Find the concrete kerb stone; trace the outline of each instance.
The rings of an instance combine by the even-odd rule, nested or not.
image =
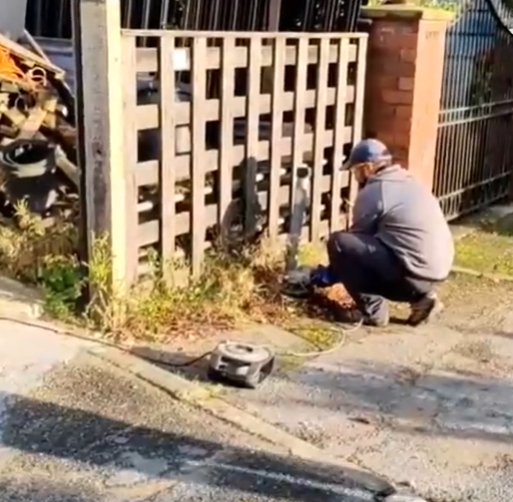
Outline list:
[[[0,276],[0,314],[4,312],[13,317],[22,317],[32,319],[40,319],[43,314],[43,297],[40,291],[35,288],[28,287],[15,280]]]
[[[267,422],[228,403],[200,384],[186,379],[177,374],[165,370],[136,356],[128,354],[116,349],[100,347],[102,348],[88,350],[90,354],[134,375],[144,381],[162,390],[175,399],[200,408],[214,416],[225,421],[250,434],[286,449],[290,454],[307,461],[312,461],[336,466],[348,472],[348,479],[375,494],[377,500],[386,501],[388,496],[395,494],[396,490],[391,483],[375,474],[335,456]]]

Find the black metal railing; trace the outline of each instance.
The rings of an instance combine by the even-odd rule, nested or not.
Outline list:
[[[447,34],[441,109],[440,115],[435,166],[434,190],[448,219],[453,219],[509,197],[513,164],[513,65],[513,36],[507,27],[513,26],[513,11],[500,0],[470,0],[462,4],[462,9]]]
[[[122,24],[124,28],[140,29],[170,29],[236,31],[305,31],[350,32],[355,31],[362,0],[121,0],[122,16]],[[28,0],[26,26],[31,35],[55,38],[71,38],[71,17],[70,0]]]

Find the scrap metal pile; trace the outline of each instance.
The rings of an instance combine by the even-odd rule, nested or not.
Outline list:
[[[23,200],[31,212],[47,217],[57,212],[71,214],[76,205],[73,201],[77,199],[79,176],[76,159],[73,95],[64,80],[65,72],[53,64],[30,35],[25,32],[24,45],[16,43],[0,34],[0,212],[4,215],[13,214],[17,205]]]

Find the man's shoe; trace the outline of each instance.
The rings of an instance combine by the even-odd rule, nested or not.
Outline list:
[[[443,306],[435,292],[431,292],[419,301],[411,304],[411,312],[409,317],[406,323],[412,326],[417,326],[428,321],[443,310]]]
[[[382,328],[387,326],[389,323],[389,314],[387,313],[380,317],[371,317],[367,315],[363,314],[355,308],[353,309],[337,309],[335,316],[337,322],[352,324],[357,324],[361,323],[365,326],[374,327],[378,327]]]
[[[363,316],[362,319],[363,325],[373,327],[383,328],[389,325],[389,316],[387,312],[386,316],[384,316],[379,318],[375,318],[367,316]]]

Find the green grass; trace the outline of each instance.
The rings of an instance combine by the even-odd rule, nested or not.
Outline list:
[[[400,5],[407,5],[416,7],[420,7],[434,10],[438,9],[450,12],[457,12],[461,7],[461,3],[451,0],[409,0]],[[386,4],[385,3],[384,0],[370,0],[369,7],[374,7]]]
[[[513,275],[513,217],[508,217],[496,222],[485,221],[480,223],[479,228],[471,234],[457,241],[456,246],[456,265],[462,267],[474,270],[478,272],[488,274],[509,275]]]

